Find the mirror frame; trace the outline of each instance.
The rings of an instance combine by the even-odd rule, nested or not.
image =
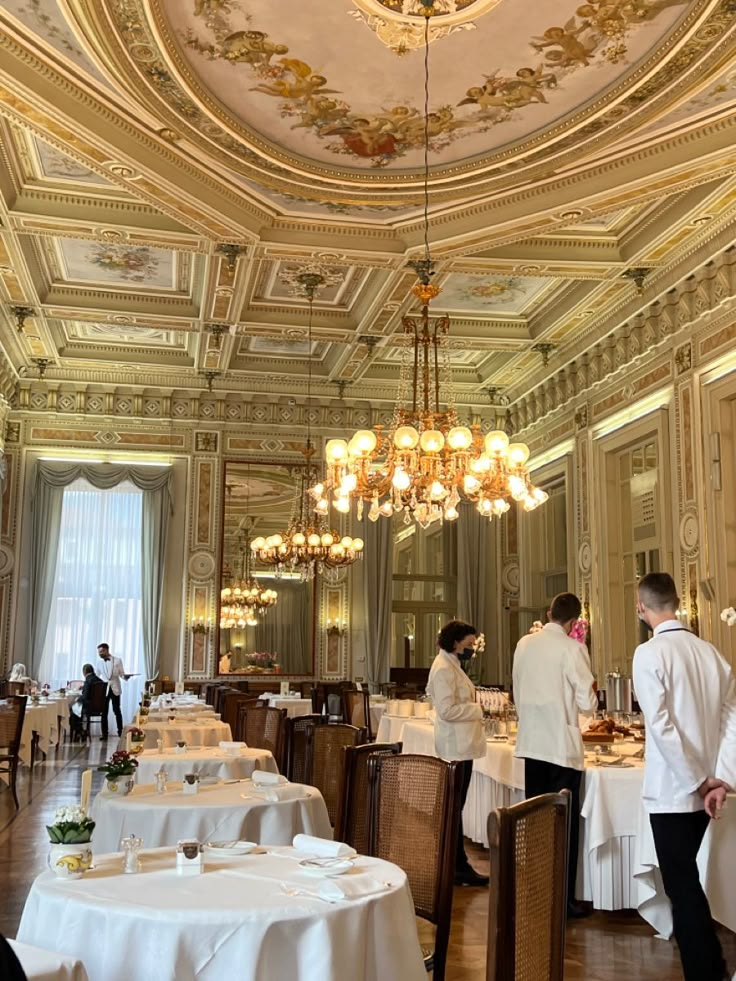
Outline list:
[[[305,469],[306,465],[297,461],[279,461],[259,458],[241,459],[226,458],[222,460],[219,535],[219,554],[218,575],[216,584],[217,614],[215,620],[216,631],[214,652],[215,656],[215,668],[214,675],[217,680],[232,678],[239,680],[251,678],[255,680],[266,679],[313,678],[317,676],[317,633],[319,609],[319,593],[322,579],[317,571],[311,581],[313,585],[310,638],[311,642],[311,669],[308,673],[263,671],[253,675],[237,674],[220,674],[219,669],[221,629],[220,624],[220,595],[222,588],[224,561],[224,538],[226,483],[227,465],[291,468],[298,470]],[[287,514],[286,521],[291,516]]]

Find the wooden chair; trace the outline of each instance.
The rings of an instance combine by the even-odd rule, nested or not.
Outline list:
[[[312,680],[309,680],[291,684],[293,688],[298,688],[300,693],[301,698],[307,699],[311,698],[311,694],[314,683]]]
[[[560,794],[546,794],[491,813],[488,820],[491,880],[487,954],[487,981],[563,981],[567,894],[567,865],[570,792],[565,791]]]
[[[233,740],[238,740],[242,738],[239,734],[240,714],[240,710],[242,706],[253,707],[257,706],[257,700],[248,694],[237,691],[229,691],[222,697],[220,708],[222,722],[230,725]]]
[[[286,711],[268,707],[260,707],[254,706],[242,710],[242,724],[241,735],[248,747],[270,750],[278,766],[282,764],[285,732]]]
[[[345,689],[342,693],[342,700],[343,718],[346,723],[357,727],[366,729],[368,741],[373,741],[375,735],[372,730],[369,695],[367,691]]]
[[[461,786],[457,763],[444,761],[430,756],[408,754],[373,756],[368,762],[371,822],[370,854],[398,865],[407,874],[417,916],[436,926],[434,949],[425,952],[425,966],[436,981],[444,981],[450,925],[460,807]]]
[[[298,783],[307,783],[307,748],[309,732],[317,725],[326,724],[326,720],[321,714],[313,714],[287,719],[286,727],[285,754],[285,773],[290,781]]]
[[[401,751],[402,743],[367,743],[363,745],[344,747],[344,760],[335,827],[335,840],[344,842],[355,848],[359,854],[367,854],[370,846],[370,817],[368,771],[368,760],[374,755],[398,755]]]
[[[234,693],[239,694],[239,689],[228,685],[219,685],[214,694],[213,708],[215,713],[222,714],[222,707],[224,699],[228,694]]]
[[[26,694],[26,682],[22,681],[18,682],[7,681],[7,689],[8,697],[20,697]]]
[[[99,721],[102,727],[102,718],[105,712],[105,707],[107,687],[106,683],[96,683],[91,686],[89,701],[87,706],[83,708],[82,717],[82,732],[84,740],[86,741],[91,739],[90,727],[93,721]]]
[[[245,713],[250,709],[257,708],[262,706],[258,699],[250,694],[237,694],[233,692],[227,698],[233,697],[235,699],[236,711],[235,726],[231,725],[231,731],[234,740],[246,742],[245,735],[244,736],[246,723]],[[277,759],[277,765],[281,766]]]
[[[17,795],[16,784],[21,738],[27,700],[24,696],[10,696],[0,704],[0,773],[7,774],[10,788],[12,793],[16,808],[20,808]]]
[[[355,746],[364,743],[366,738],[366,729],[340,723],[316,726],[307,732],[307,783],[315,787],[321,792],[326,804],[331,825],[335,825],[343,771],[345,761],[343,751],[346,746]]]

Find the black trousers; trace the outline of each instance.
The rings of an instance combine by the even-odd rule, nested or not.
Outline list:
[[[525,759],[525,795],[527,799],[547,793],[558,793],[565,789],[571,792],[570,832],[568,862],[568,886],[567,891],[568,903],[574,902],[579,846],[580,794],[582,771],[535,759]]]
[[[122,735],[123,727],[123,722],[120,704],[121,699],[120,695],[108,690],[105,699],[105,706],[101,721],[102,736],[108,736],[108,718],[110,705],[112,704],[113,712],[116,721],[118,736]]]
[[[455,868],[456,874],[461,874],[466,871],[471,867],[465,851],[462,821],[462,811],[466,801],[473,768],[473,760],[464,760],[459,763],[459,768],[461,783],[461,811],[458,831]]]
[[[650,821],[661,875],[665,891],[672,904],[674,935],[679,947],[685,981],[721,981],[728,976],[720,943],[718,939],[707,899],[700,883],[696,859],[710,819],[704,811],[687,813],[650,814]]]

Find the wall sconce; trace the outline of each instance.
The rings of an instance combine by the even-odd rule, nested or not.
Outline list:
[[[193,621],[191,625],[193,635],[202,634],[206,635],[209,631],[211,623],[202,616],[200,616]]]
[[[326,631],[329,636],[342,636],[345,634],[347,626],[347,621],[334,620],[328,619]]]

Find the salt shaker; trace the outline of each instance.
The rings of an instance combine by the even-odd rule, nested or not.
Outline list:
[[[165,794],[166,789],[168,774],[164,766],[162,766],[160,770],[156,772],[155,776],[156,782],[156,794]]]
[[[159,738],[156,742],[157,747],[157,751],[160,755],[163,751],[163,740]]]
[[[124,852],[123,861],[123,873],[137,873],[141,871],[141,863],[138,854],[143,845],[143,840],[133,834],[121,840],[120,846]]]

